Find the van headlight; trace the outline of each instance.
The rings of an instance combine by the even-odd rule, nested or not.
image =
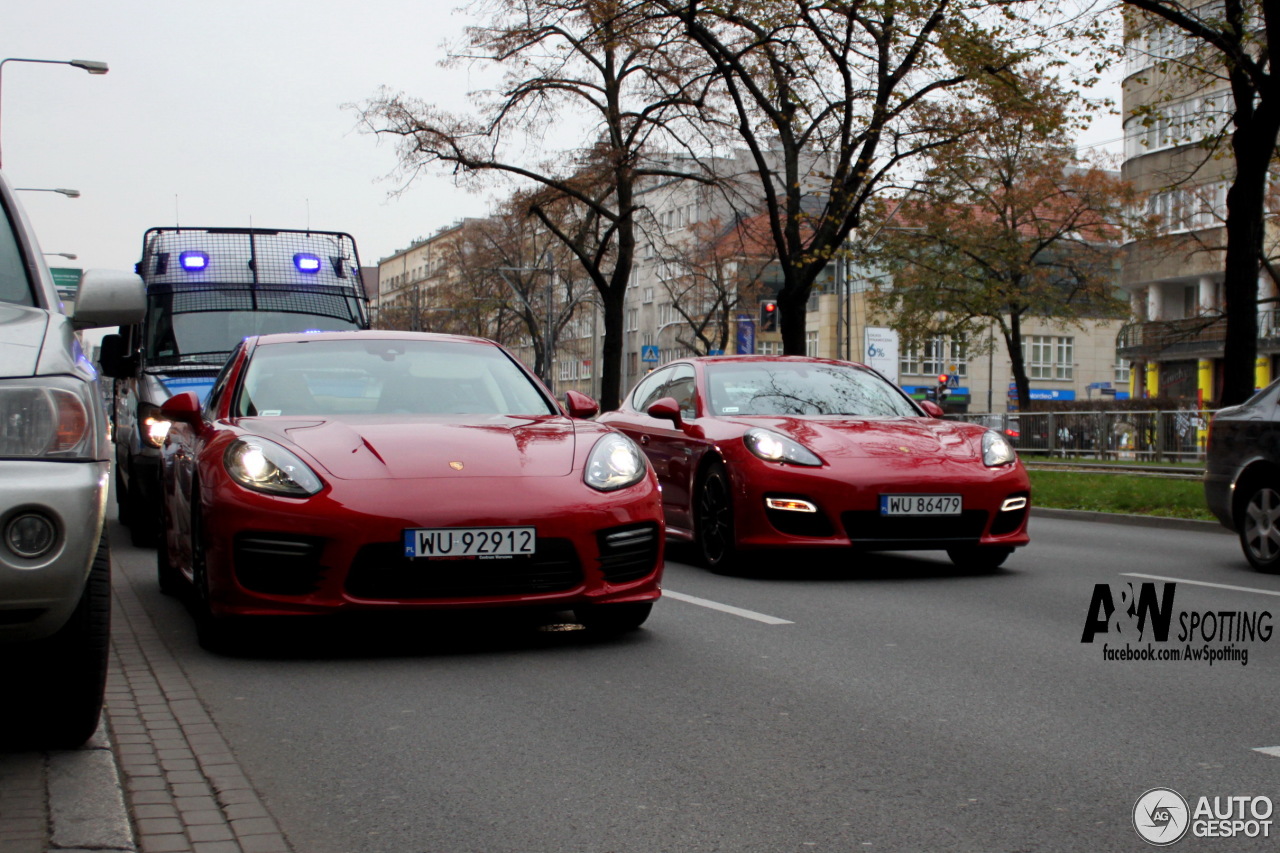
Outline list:
[[[249,436],[237,439],[230,444],[224,454],[224,463],[228,472],[237,483],[249,489],[266,493],[294,497],[306,497],[318,493],[323,487],[322,481],[300,458],[279,444],[259,437]]]
[[[634,485],[644,478],[646,471],[645,459],[638,447],[626,436],[612,432],[600,438],[590,452],[584,472],[584,482],[593,488],[602,491],[611,491]]]

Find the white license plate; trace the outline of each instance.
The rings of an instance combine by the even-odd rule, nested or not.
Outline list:
[[[455,558],[527,556],[535,553],[536,527],[487,527],[481,528],[409,529],[404,531],[405,556],[410,558],[437,557]]]
[[[880,495],[880,515],[885,516],[935,516],[958,515],[962,512],[962,499],[960,495],[936,495],[905,494],[901,495]]]

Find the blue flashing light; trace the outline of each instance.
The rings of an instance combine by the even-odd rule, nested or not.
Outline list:
[[[293,262],[298,271],[307,274],[313,274],[318,273],[321,268],[321,260],[318,256],[307,253],[298,253],[293,256]]]
[[[183,269],[188,272],[201,272],[207,270],[209,263],[209,257],[206,253],[199,251],[185,251],[180,254],[180,263]]]

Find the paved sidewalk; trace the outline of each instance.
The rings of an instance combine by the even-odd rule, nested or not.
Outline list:
[[[113,636],[103,726],[86,747],[75,751],[40,753],[0,753],[0,853],[78,853],[82,851],[142,853],[291,853],[291,847],[262,803],[172,654],[158,635],[128,581],[118,572],[113,580]]]

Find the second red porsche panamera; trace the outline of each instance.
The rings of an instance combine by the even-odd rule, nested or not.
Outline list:
[[[973,569],[998,568],[1014,549],[1028,543],[1029,480],[1013,448],[1000,432],[969,424],[943,420],[913,403],[901,390],[862,364],[796,357],[722,356],[677,361],[647,375],[633,390],[620,410],[600,417],[640,443],[659,476],[669,537],[695,542],[702,561],[712,568],[730,568],[741,551],[760,548],[851,548],[868,551],[903,550],[945,550],[956,564]]]
[[[375,610],[514,606],[571,609],[587,627],[616,632],[641,625],[660,593],[663,532],[659,494],[654,474],[631,439],[586,419],[597,410],[591,399],[570,392],[568,412],[562,411],[543,386],[498,345],[478,339],[395,332],[343,332],[264,336],[243,341],[224,367],[203,407],[191,391],[171,398],[161,410],[174,423],[162,453],[163,532],[157,557],[159,582],[167,592],[191,589],[202,643],[224,645],[237,617]]]

